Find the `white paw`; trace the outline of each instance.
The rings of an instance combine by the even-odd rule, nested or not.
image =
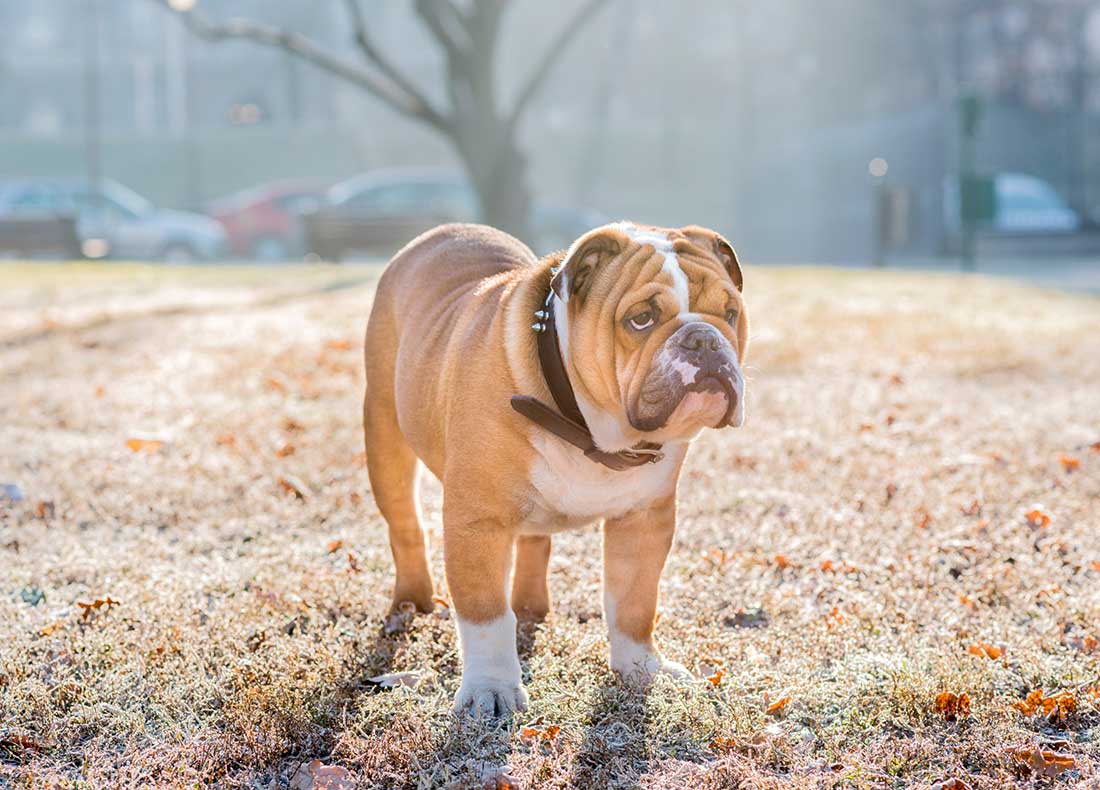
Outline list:
[[[456,696],[453,709],[456,714],[468,711],[477,717],[505,716],[514,711],[526,711],[528,702],[528,695],[521,682],[496,681],[492,679],[468,680],[464,678]]]
[[[611,663],[612,668],[627,682],[645,686],[649,685],[657,675],[666,675],[676,680],[690,680],[695,678],[691,672],[680,663],[663,658],[659,653],[647,651],[630,651],[630,655],[613,657]]]

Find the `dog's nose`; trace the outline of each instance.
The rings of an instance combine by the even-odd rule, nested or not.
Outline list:
[[[688,351],[699,353],[714,352],[718,351],[721,339],[715,330],[707,324],[686,327],[679,343],[682,348]]]

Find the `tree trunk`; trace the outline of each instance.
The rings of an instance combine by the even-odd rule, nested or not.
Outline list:
[[[519,150],[515,136],[504,129],[498,128],[494,137],[475,139],[459,139],[457,145],[469,178],[481,201],[483,221],[514,235],[529,245],[533,243],[531,221],[531,194],[526,182],[527,170],[527,157]]]

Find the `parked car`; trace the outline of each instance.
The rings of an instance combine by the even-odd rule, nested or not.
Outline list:
[[[85,181],[72,179],[26,179],[0,183],[0,218],[57,217],[74,217],[83,252],[88,256],[180,262],[217,259],[224,256],[226,249],[226,235],[220,224],[208,217],[195,213],[158,208],[134,191],[112,180],[103,180],[95,189]]]
[[[304,217],[307,248],[324,259],[338,261],[354,253],[388,256],[419,234],[442,223],[483,221],[478,196],[468,181],[459,174],[449,171],[402,168],[370,172],[337,184],[327,191],[321,203]],[[531,238],[526,240],[539,255],[566,247],[578,236],[605,220],[595,212],[535,200],[531,214]]]
[[[326,183],[312,180],[287,180],[265,184],[215,200],[207,206],[206,213],[221,223],[227,234],[232,255],[266,261],[283,260],[304,254],[304,243],[301,215],[319,203],[324,194]]]
[[[1019,173],[1006,172],[995,175],[992,180],[994,209],[992,219],[980,225],[982,233],[1005,234],[1058,234],[1073,233],[1081,229],[1081,219],[1050,183],[1034,176]],[[946,185],[945,218],[949,232],[956,234],[960,231],[959,196],[957,183],[952,179]]]

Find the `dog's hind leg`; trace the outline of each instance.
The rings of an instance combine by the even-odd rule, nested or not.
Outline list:
[[[542,620],[548,614],[551,604],[547,581],[547,569],[551,551],[551,537],[547,535],[519,536],[515,543],[516,549],[515,567],[512,579],[511,605],[518,618],[526,620]]]
[[[418,508],[418,459],[402,434],[398,424],[393,394],[392,358],[388,353],[374,354],[371,348],[373,338],[368,332],[367,367],[368,388],[364,399],[364,431],[368,472],[375,501],[388,526],[390,545],[396,568],[396,578],[391,609],[395,610],[402,602],[410,601],[423,613],[433,609],[433,584],[428,564],[426,544]]]

